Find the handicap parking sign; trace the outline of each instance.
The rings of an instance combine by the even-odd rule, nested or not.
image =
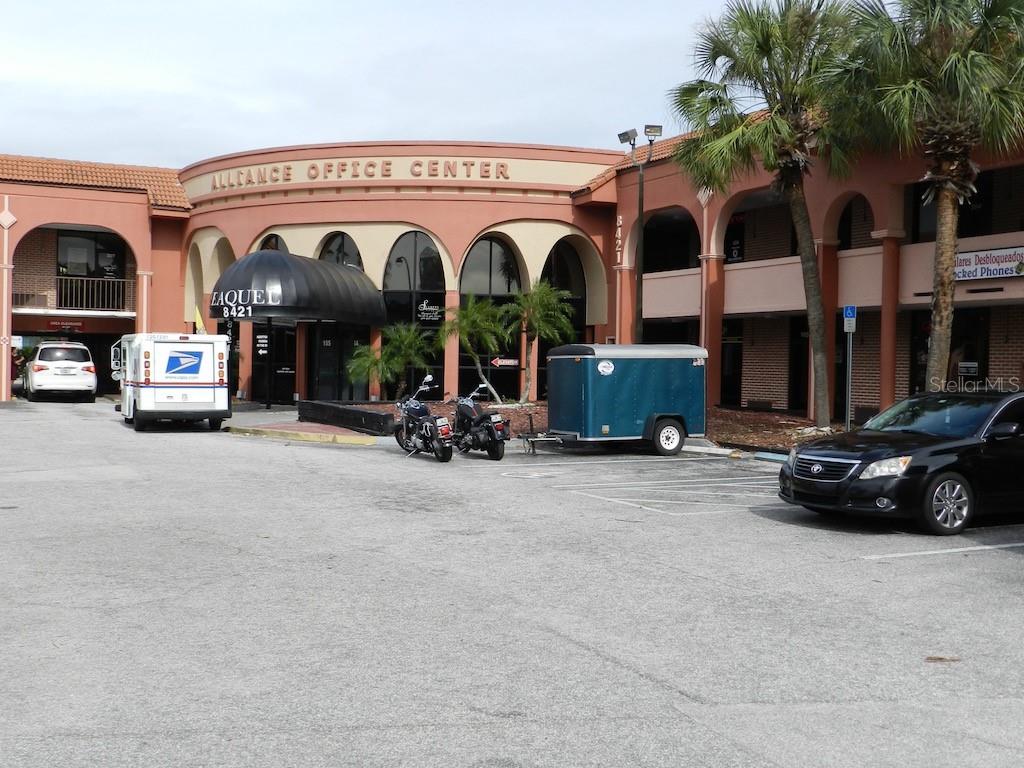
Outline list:
[[[854,305],[845,305],[844,308],[844,319],[856,319],[857,315],[857,307]]]

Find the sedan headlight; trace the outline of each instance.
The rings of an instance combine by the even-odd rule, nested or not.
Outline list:
[[[869,479],[881,477],[898,476],[902,475],[911,462],[912,457],[908,456],[898,456],[877,461],[867,466],[860,475],[860,479]]]
[[[794,467],[797,456],[797,450],[794,446],[790,451],[788,456],[787,463],[790,468]]]

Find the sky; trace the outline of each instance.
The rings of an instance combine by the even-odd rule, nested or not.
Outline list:
[[[256,148],[311,143],[387,140],[473,140],[616,148],[618,132],[660,122],[669,136],[683,130],[669,108],[668,89],[692,77],[692,43],[701,21],[720,12],[724,0],[651,0],[631,5],[600,0],[419,1],[235,0],[88,0],[4,0],[0,5],[5,34],[0,53],[0,153],[30,155],[179,168],[208,157]]]

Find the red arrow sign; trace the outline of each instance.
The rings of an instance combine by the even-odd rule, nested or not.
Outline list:
[[[496,357],[490,361],[492,365],[496,367],[511,366],[518,366],[520,360],[512,358],[500,358]]]

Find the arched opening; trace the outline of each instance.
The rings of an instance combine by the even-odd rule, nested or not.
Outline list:
[[[109,348],[122,335],[135,331],[137,269],[134,254],[124,238],[108,228],[82,224],[55,224],[35,228],[19,241],[13,255],[13,292],[12,332],[21,338],[21,348],[29,351],[45,340],[70,340],[84,343],[89,349],[96,367],[98,394],[117,392],[117,385],[110,377]]]
[[[363,270],[363,264],[360,252],[353,239],[346,232],[332,232],[324,239],[319,256],[320,260],[340,264],[345,264]]]
[[[643,272],[647,274],[698,267],[701,249],[701,243],[699,230],[693,216],[686,210],[679,206],[659,211],[650,216],[644,226],[644,239]]]
[[[564,238],[555,243],[548,255],[541,275],[541,279],[562,290],[568,291],[571,295],[569,301],[573,309],[572,318],[574,336],[562,343],[585,342],[586,334],[587,284],[582,260],[576,248],[568,238]],[[542,339],[538,343],[538,371],[537,392],[540,399],[546,399],[546,360],[548,352],[555,345]]]
[[[464,306],[470,296],[489,300],[498,305],[507,304],[513,296],[521,292],[521,273],[517,257],[511,246],[499,237],[489,236],[477,240],[469,250],[463,263],[460,278],[461,301]],[[518,398],[520,366],[508,363],[513,360],[520,362],[519,341],[516,337],[509,344],[509,348],[501,351],[498,355],[481,354],[479,361],[485,375],[502,398]],[[459,391],[465,393],[476,387],[479,381],[474,360],[460,349],[459,366]]]
[[[390,251],[383,278],[383,294],[388,323],[415,323],[433,337],[445,318],[445,282],[443,266],[439,252],[431,237],[422,231],[414,230],[402,234],[396,241]],[[434,345],[437,350],[429,360],[429,367],[424,370],[410,370],[407,377],[410,383],[416,382],[427,373],[431,373],[438,382],[444,381],[444,356],[440,345]]]
[[[264,237],[261,241],[257,250],[268,250],[279,251],[287,253],[289,252],[287,245],[280,235],[272,233]]]
[[[857,194],[849,200],[843,208],[838,221],[837,230],[838,250],[844,250],[871,247],[877,243],[870,234],[875,228],[873,212],[869,202],[863,195]]]

